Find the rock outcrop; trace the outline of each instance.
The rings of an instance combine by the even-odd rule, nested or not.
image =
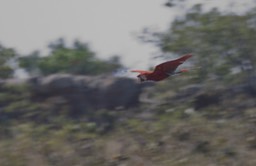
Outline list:
[[[77,76],[65,74],[57,74],[52,76],[32,78],[28,81],[30,85],[35,99],[42,100],[50,97],[59,96],[64,97],[71,107],[76,111],[84,111],[90,109],[102,109],[100,108],[113,109],[122,107],[126,108],[136,106],[139,101],[139,96],[141,92],[141,88],[147,84],[139,84],[136,80],[128,78],[124,78],[107,76]]]

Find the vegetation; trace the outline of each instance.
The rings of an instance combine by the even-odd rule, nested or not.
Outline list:
[[[238,14],[226,11],[225,13],[215,8],[208,11],[204,9],[204,5],[200,4],[196,4],[186,12],[184,16],[177,17],[172,23],[169,29],[165,32],[147,32],[139,37],[146,42],[152,42],[165,53],[170,53],[175,55],[179,55],[187,53],[194,53],[193,62],[198,68],[196,69],[197,73],[198,81],[202,81],[214,77],[218,79],[218,81],[226,81],[231,79],[231,73],[236,69],[244,70],[245,68],[250,69],[255,65],[256,60],[254,55],[256,50],[254,46],[256,41],[255,36],[251,35],[256,33],[255,20],[255,8],[242,14]],[[169,4],[184,5],[182,0],[182,2],[170,0],[166,3]]]
[[[14,71],[10,66],[10,60],[16,56],[16,53],[14,49],[10,48],[5,48],[4,46],[0,45],[0,78],[7,78],[11,77]]]
[[[255,131],[256,113],[255,97],[256,95],[254,67],[256,61],[255,56],[255,8],[239,16],[233,13],[223,13],[216,9],[204,12],[201,5],[195,5],[185,15],[175,20],[168,31],[153,34],[155,44],[165,52],[173,54],[194,53],[193,64],[202,67],[187,74],[164,81],[143,90],[142,95],[150,99],[133,108],[99,109],[78,112],[79,116],[70,116],[71,108],[65,97],[61,96],[47,97],[43,100],[35,98],[34,93],[28,84],[9,84],[8,79],[6,84],[0,82],[0,166],[59,166],[81,165],[100,166],[139,165],[170,166],[241,165],[252,166],[256,165],[256,135]],[[37,51],[25,57],[21,57],[13,49],[0,46],[0,79],[8,78],[12,76],[13,70],[10,66],[10,61],[17,60],[22,68],[32,75],[47,75],[57,73],[65,73],[87,75],[105,74],[121,67],[118,57],[114,57],[107,60],[99,60],[87,44],[75,41],[72,46],[67,46],[64,40],[60,39],[49,45],[50,50],[49,55],[43,56]],[[178,1],[169,0],[166,6],[173,7]],[[146,34],[145,39],[152,36]],[[242,69],[234,73],[237,68]]]
[[[254,25],[252,25],[252,21],[255,17],[254,13],[250,12],[244,15],[236,15],[232,13],[228,14],[223,14],[216,9],[212,9],[211,11],[204,13],[201,8],[201,5],[196,5],[186,14],[184,18],[176,19],[173,23],[170,30],[166,34],[162,34],[160,45],[163,51],[179,53],[191,52],[195,54],[197,65],[202,67],[199,74],[204,80],[206,75],[207,76],[214,74],[218,77],[222,78],[229,73],[233,68],[242,66],[243,61],[250,61],[251,65],[255,65],[256,60],[254,55],[255,53],[255,47],[254,47],[256,40],[251,34],[255,34],[256,30]]]
[[[39,74],[46,75],[57,73],[65,73],[85,75],[95,75],[105,73],[110,73],[117,69],[121,67],[118,57],[113,57],[106,61],[101,60],[95,57],[95,53],[91,51],[88,45],[79,41],[75,41],[72,47],[68,47],[63,39],[60,39],[54,42],[49,45],[50,50],[50,54],[46,56],[40,56],[40,54],[37,50],[30,55],[20,58],[20,66],[33,75]]]

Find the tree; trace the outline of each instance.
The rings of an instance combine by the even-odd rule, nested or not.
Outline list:
[[[39,51],[35,51],[33,52],[27,56],[23,57],[20,57],[19,60],[19,65],[21,68],[25,68],[27,72],[31,74],[32,76],[37,75],[40,73],[39,70],[38,65],[39,67],[40,57],[40,53]]]
[[[122,66],[121,65],[118,58],[116,57],[112,59],[105,61],[101,60],[96,57],[95,53],[91,51],[88,45],[77,40],[73,42],[73,46],[68,47],[63,39],[59,39],[49,45],[50,51],[49,55],[44,57],[40,56],[38,52],[34,52],[34,53],[26,57],[22,57],[20,60],[20,66],[26,69],[30,73],[37,69],[44,75],[47,75],[55,73],[67,73],[76,74],[95,75],[104,73],[108,73]]]
[[[11,77],[14,71],[11,67],[10,64],[11,59],[14,59],[17,55],[14,49],[10,48],[5,48],[4,46],[0,45],[0,78],[7,78]]]
[[[194,59],[196,64],[202,68],[199,71],[199,78],[203,79],[207,78],[211,75],[215,75],[219,78],[222,78],[229,73],[234,67],[241,66],[242,61],[250,61],[254,66],[256,62],[256,22],[255,18],[256,14],[255,9],[243,14],[239,15],[231,12],[227,13],[222,13],[216,8],[214,8],[209,11],[204,12],[202,5],[199,4],[192,7],[184,16],[176,18],[172,23],[168,31],[160,33],[153,34],[157,41],[155,42],[159,48],[160,47],[163,52],[178,54],[190,53],[194,53]]]

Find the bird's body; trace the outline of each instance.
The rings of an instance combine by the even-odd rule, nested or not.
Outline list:
[[[192,56],[191,54],[187,54],[177,59],[165,62],[160,64],[155,67],[154,71],[135,70],[132,70],[132,72],[136,72],[140,73],[137,77],[139,78],[141,82],[146,81],[160,81],[167,78],[171,75],[178,73],[186,72],[187,70],[184,69],[179,71],[175,73],[175,71],[179,65],[180,65],[183,63]]]

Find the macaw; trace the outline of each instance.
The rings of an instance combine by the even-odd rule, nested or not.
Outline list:
[[[140,81],[140,82],[149,81],[160,81],[165,79],[172,75],[183,73],[189,71],[186,69],[182,69],[178,71],[176,71],[177,67],[182,64],[188,59],[193,56],[191,55],[193,54],[186,54],[180,57],[180,58],[162,63],[156,66],[153,71],[137,70],[131,70],[131,72],[136,72],[140,74],[137,76]]]

